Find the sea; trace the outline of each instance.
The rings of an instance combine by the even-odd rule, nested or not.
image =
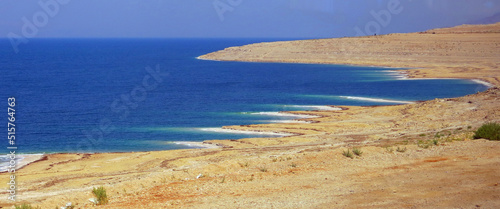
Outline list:
[[[17,154],[130,152],[196,148],[191,142],[200,142],[213,139],[236,139],[254,137],[283,137],[274,133],[232,132],[220,128],[224,126],[273,123],[293,123],[302,116],[283,113],[283,111],[310,110],[335,110],[334,106],[347,105],[394,105],[438,98],[458,97],[487,90],[488,86],[471,80],[446,79],[413,80],[404,78],[392,68],[314,64],[261,63],[214,61],[198,59],[198,56],[229,47],[262,42],[288,40],[284,39],[33,39],[19,45],[19,51],[15,53],[9,40],[4,39],[0,41],[0,99],[5,116],[0,121],[5,128],[8,122],[8,98],[15,98],[15,145],[9,144],[7,128],[1,130],[2,139],[0,149],[5,154],[9,153],[7,147],[15,146]]]

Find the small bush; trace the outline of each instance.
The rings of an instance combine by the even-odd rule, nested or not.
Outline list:
[[[496,123],[487,123],[483,125],[475,132],[475,133],[473,137],[474,139],[478,139],[482,138],[492,140],[500,140],[500,124]]]
[[[397,147],[396,151],[399,152],[401,152],[402,153],[407,151],[407,148],[405,147],[403,148]]]
[[[347,151],[343,151],[343,155],[346,157],[348,157],[352,159],[353,157],[354,159],[353,153],[348,149]]]
[[[395,150],[391,147],[386,147],[386,151],[390,153],[391,153]]]
[[[430,140],[425,141],[421,140],[420,139],[417,143],[417,145],[418,147],[426,149],[430,147],[431,145]]]
[[[238,163],[240,166],[241,167],[248,167],[249,165],[249,163],[248,162],[242,163],[238,162]]]
[[[97,188],[93,188],[92,193],[93,193],[97,200],[97,205],[104,205],[108,203],[108,199],[106,193],[106,189],[102,186],[101,186]]]
[[[269,170],[267,168],[263,167],[262,167],[258,169],[262,172],[266,172]]]
[[[354,148],[353,151],[354,154],[358,156],[362,156],[361,155],[363,152],[358,148]]]
[[[24,203],[20,206],[17,206],[16,204],[15,209],[42,209],[39,207],[34,207],[29,204]]]
[[[434,137],[435,138],[440,138],[446,136],[450,136],[452,133],[448,130],[443,130],[445,131],[437,132]]]

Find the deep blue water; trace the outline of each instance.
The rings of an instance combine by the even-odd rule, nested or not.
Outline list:
[[[234,139],[254,136],[212,132],[202,129],[233,125],[265,123],[287,118],[254,113],[312,109],[314,105],[377,105],[396,104],[400,101],[412,101],[461,96],[486,90],[485,86],[466,80],[396,80],[388,69],[378,68],[329,65],[230,62],[198,60],[197,56],[228,47],[273,40],[266,39],[148,39],[34,39],[20,46],[19,54],[14,53],[8,40],[0,40],[0,63],[1,73],[0,100],[4,100],[2,108],[7,109],[7,97],[16,97],[16,140],[18,152],[27,153],[58,152],[113,152],[158,150],[186,148],[169,142],[175,141],[201,141],[211,139]],[[341,96],[349,96],[396,100],[392,102],[356,99]],[[7,130],[2,130],[2,135],[7,136]],[[5,136],[3,144],[8,147]],[[7,114],[2,123],[7,123]]]

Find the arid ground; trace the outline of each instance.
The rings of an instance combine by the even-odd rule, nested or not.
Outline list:
[[[463,26],[416,33],[347,38],[265,43],[230,48],[202,56],[203,59],[266,62],[318,63],[395,67],[412,69],[402,71],[411,78],[459,78],[476,79],[490,83],[493,87],[487,91],[458,98],[438,99],[403,105],[370,107],[342,106],[343,110],[294,112],[300,114],[317,115],[321,118],[306,119],[314,123],[273,124],[225,127],[232,129],[295,133],[295,136],[276,138],[256,138],[236,140],[215,140],[204,142],[220,148],[127,153],[83,154],[55,154],[47,155],[17,171],[18,191],[18,203],[25,202],[45,208],[61,207],[70,202],[78,208],[382,208],[500,208],[500,141],[472,140],[473,131],[486,122],[500,122],[500,41],[500,23],[491,25]],[[103,206],[93,206],[90,200],[92,187],[105,186],[110,203]],[[0,206],[8,207],[12,205],[4,189]],[[362,150],[360,156],[346,157],[342,153],[354,149]],[[0,178],[8,183],[9,173],[1,173]]]

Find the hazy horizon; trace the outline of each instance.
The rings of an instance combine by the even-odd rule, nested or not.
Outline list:
[[[500,13],[500,2],[492,0],[467,1],[435,0],[414,1],[410,0],[380,0],[376,1],[360,0],[356,1],[324,0],[311,1],[299,0],[279,0],[270,2],[261,0],[209,0],[200,2],[195,0],[172,1],[156,0],[89,0],[84,2],[67,0],[44,0],[25,2],[8,0],[0,2],[0,38],[20,39],[41,38],[291,38],[310,39],[364,35],[422,31],[434,28],[454,26],[469,23],[485,23],[497,20]]]

